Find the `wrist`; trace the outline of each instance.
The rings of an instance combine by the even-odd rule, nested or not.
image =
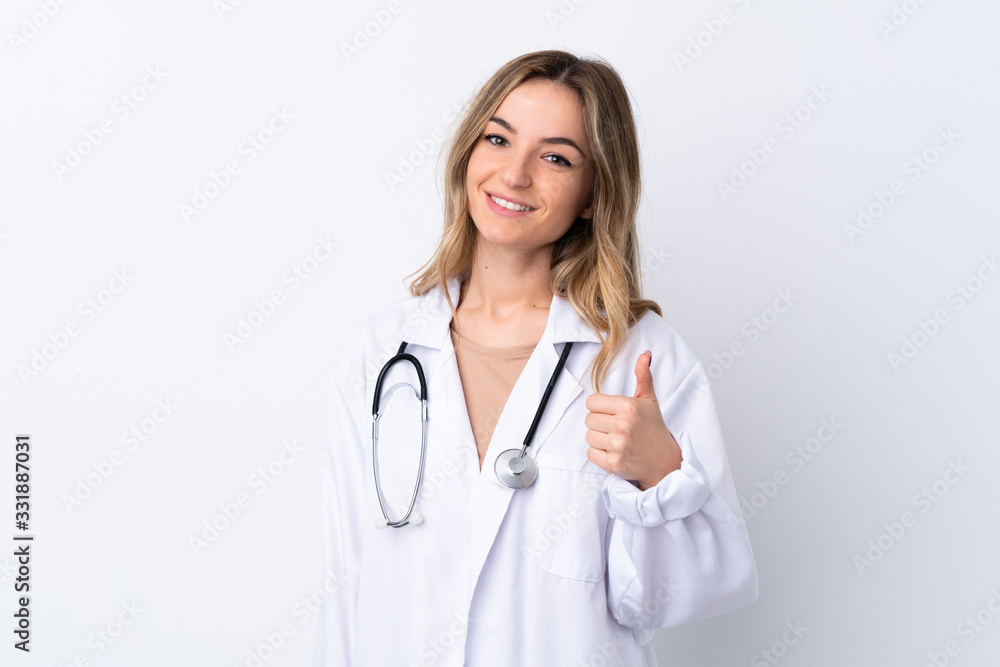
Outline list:
[[[655,486],[672,472],[680,469],[680,463],[678,460],[678,464],[674,467],[665,467],[649,477],[635,480],[634,483],[640,491],[644,491]]]

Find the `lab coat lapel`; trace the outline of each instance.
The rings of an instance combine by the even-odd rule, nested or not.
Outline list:
[[[520,449],[566,342],[573,341],[574,345],[555,383],[527,451],[536,458],[569,406],[583,391],[581,380],[584,370],[600,346],[582,344],[588,341],[600,343],[600,339],[576,314],[567,300],[554,295],[545,329],[536,347],[512,390],[494,431],[478,482],[473,490],[469,590],[473,591],[512,499],[520,491],[501,485],[495,473],[496,458],[504,451],[511,448]]]
[[[552,308],[547,328],[514,387],[495,428],[483,465],[482,472],[474,488],[471,506],[472,518],[472,534],[470,554],[470,575],[469,590],[475,590],[475,586],[514,495],[520,491],[500,484],[495,473],[496,458],[504,451],[511,448],[520,449],[559,357],[551,340]],[[572,401],[583,391],[580,383],[570,370],[568,360],[557,379],[533,437],[528,452],[535,458]],[[583,346],[575,345],[568,358]]]
[[[575,312],[568,300],[554,295],[543,334],[514,386],[496,426],[480,473],[477,456],[462,457],[460,478],[471,515],[472,533],[470,547],[469,591],[473,590],[516,490],[500,484],[494,472],[495,459],[503,450],[521,447],[546,387],[566,342],[575,343],[556,382],[528,450],[535,458],[571,403],[583,391],[581,379],[589,363],[600,347],[583,342],[602,343],[600,339]],[[437,397],[429,390],[429,418],[444,413],[435,411],[434,400],[447,400],[449,424],[447,429],[451,443],[466,443],[475,452],[475,445],[449,330],[452,315],[442,290],[436,288],[420,298],[417,314],[404,325],[403,339],[416,344],[437,348],[440,352],[427,381],[436,389]],[[446,281],[453,303],[457,304],[461,290],[458,277]]]

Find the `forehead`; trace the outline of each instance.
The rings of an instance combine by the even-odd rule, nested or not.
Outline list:
[[[576,91],[568,87],[543,79],[532,79],[519,85],[507,95],[498,108],[495,115],[501,117],[513,126],[519,134],[536,134],[542,136],[565,136],[575,139],[582,145],[585,141],[583,109]]]

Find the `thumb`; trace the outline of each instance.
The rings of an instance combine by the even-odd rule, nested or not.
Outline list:
[[[635,398],[646,398],[655,401],[656,399],[654,391],[652,374],[650,369],[651,359],[651,351],[647,350],[638,358],[635,368],[636,381],[636,387],[634,395]]]

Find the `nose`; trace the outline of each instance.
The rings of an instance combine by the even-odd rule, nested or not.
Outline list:
[[[512,189],[517,188],[524,188],[531,185],[531,175],[530,171],[531,165],[531,155],[527,152],[523,152],[511,151],[508,158],[499,171],[500,178],[506,186]]]

